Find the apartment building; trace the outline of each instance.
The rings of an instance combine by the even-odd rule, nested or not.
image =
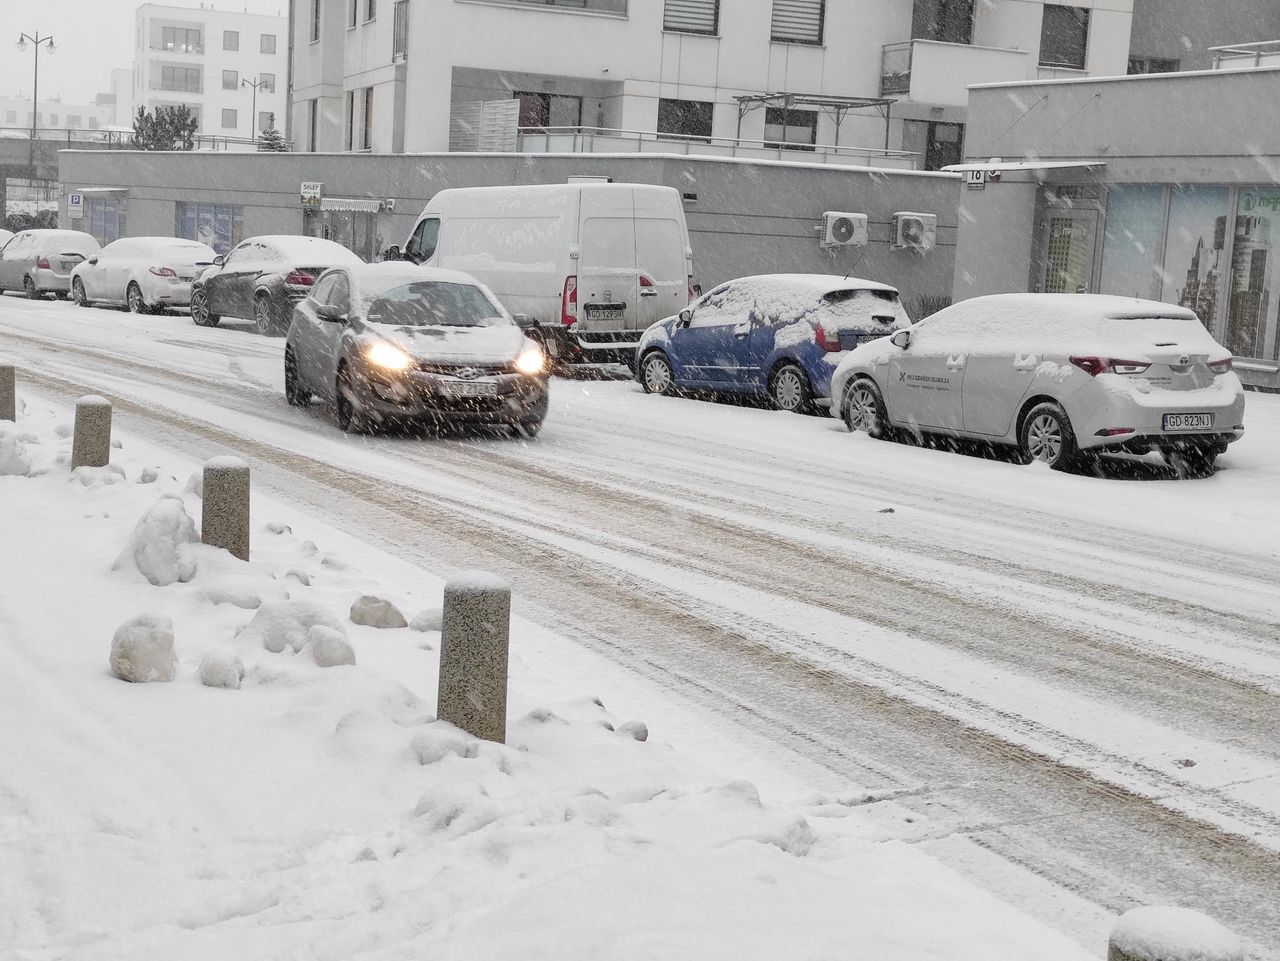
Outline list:
[[[1126,73],[1133,0],[1075,0],[1069,5],[1038,0],[721,0],[293,0],[293,137],[301,151],[677,152],[936,169],[961,159],[967,88],[972,83]]]
[[[264,128],[283,127],[287,100],[288,48],[288,18],[216,9],[212,3],[191,7],[146,3],[136,9],[132,109],[186,105],[198,116],[200,136],[240,142],[252,150],[252,141]]]
[[[29,131],[34,124],[43,133],[65,130],[82,131],[93,131],[112,126],[115,121],[115,108],[108,97],[100,95],[97,102],[90,104],[80,104],[65,102],[57,97],[40,101],[33,119],[33,105],[30,97],[0,97],[0,128],[16,128]]]

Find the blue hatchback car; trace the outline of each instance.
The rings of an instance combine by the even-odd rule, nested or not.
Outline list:
[[[780,410],[803,412],[815,406],[830,406],[831,375],[848,350],[911,324],[895,288],[871,281],[832,275],[804,274],[779,274],[744,277],[719,285],[677,315],[653,325],[643,334],[637,349],[636,378],[648,393],[670,394],[686,389],[765,396]]]

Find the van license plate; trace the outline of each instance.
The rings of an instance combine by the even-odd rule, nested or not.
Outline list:
[[[610,304],[606,305],[588,304],[584,306],[587,321],[615,321],[622,322],[625,318],[625,304]]]
[[[455,398],[462,397],[483,397],[496,395],[497,384],[493,382],[456,382],[444,381],[439,384],[439,390],[442,396]]]
[[[1213,429],[1213,413],[1196,413],[1167,413],[1163,415],[1163,429],[1168,432],[1191,431]]]

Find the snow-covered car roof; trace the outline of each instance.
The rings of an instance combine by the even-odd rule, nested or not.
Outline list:
[[[347,268],[358,281],[374,282],[384,286],[389,283],[402,278],[405,282],[420,281],[432,281],[446,283],[459,283],[480,286],[479,282],[472,276],[460,271],[419,266],[407,261],[387,261],[363,265],[353,268]]]
[[[73,230],[39,228],[22,232],[32,235],[41,245],[41,249],[48,250],[53,245],[58,245],[70,250],[81,252],[94,252],[100,249],[100,245],[96,239],[87,233]]]
[[[775,274],[753,275],[725,282],[732,285],[757,284],[785,287],[800,293],[812,293],[819,296],[835,291],[852,289],[873,290],[897,294],[897,288],[878,282],[861,278],[838,275],[799,273],[779,273]]]
[[[1006,317],[1013,315],[1031,316],[1063,322],[1079,322],[1103,319],[1167,319],[1197,321],[1197,315],[1188,308],[1157,301],[1111,295],[1056,293],[1008,293],[982,296],[958,302],[948,312],[960,308],[969,311],[980,311],[985,317],[997,313]]]
[[[212,248],[202,242],[170,237],[149,236],[125,238],[107,246],[115,247],[119,244],[126,249],[135,250],[140,253],[159,252],[188,251],[213,254]]]
[[[294,235],[260,235],[245,239],[270,245],[290,260],[308,260],[318,263],[341,265],[363,263],[358,256],[339,244],[322,238]],[[324,261],[316,261],[317,257],[324,257]]]

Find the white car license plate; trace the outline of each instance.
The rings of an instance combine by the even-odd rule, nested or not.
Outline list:
[[[588,304],[586,308],[586,319],[590,321],[623,321],[625,317],[625,306],[599,306]]]
[[[1163,415],[1163,429],[1168,432],[1208,430],[1213,428],[1213,413],[1167,413]]]
[[[497,384],[493,382],[469,382],[465,381],[455,382],[446,381],[439,384],[440,393],[444,396],[458,398],[496,396]]]

